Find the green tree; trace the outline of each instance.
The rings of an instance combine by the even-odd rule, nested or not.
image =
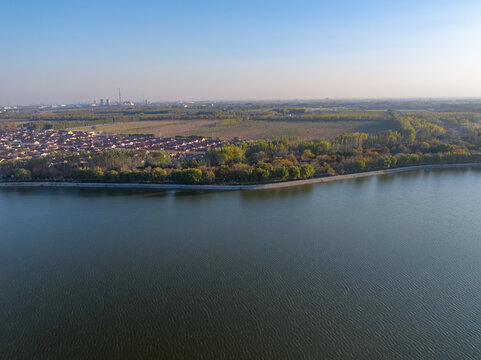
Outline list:
[[[17,170],[16,175],[16,179],[22,181],[31,180],[32,178],[31,172],[29,170],[22,168],[21,168]]]
[[[364,159],[360,159],[355,161],[354,166],[357,171],[363,171],[366,167],[366,160]]]
[[[263,168],[259,167],[257,167],[254,171],[254,175],[257,180],[257,181],[264,182],[268,180],[270,176],[270,175],[269,171]]]
[[[308,161],[313,158],[315,157],[315,156],[310,149],[306,149],[302,152],[301,157],[301,159],[304,161]]]
[[[100,180],[103,178],[104,174],[103,170],[99,166],[95,166],[92,170],[92,174],[95,179]]]
[[[300,171],[300,177],[303,178],[310,178],[314,175],[315,171],[315,170],[312,166],[308,164],[305,164],[301,166]]]
[[[407,165],[415,165],[419,164],[420,160],[419,156],[416,154],[404,154],[398,158],[398,164],[402,166]]]
[[[201,182],[202,180],[202,171],[199,169],[188,168],[183,170],[174,169],[171,174],[172,179],[176,182],[180,183],[189,184],[197,184]]]
[[[391,156],[387,156],[385,157],[379,157],[377,161],[377,166],[384,169],[393,167],[396,165],[397,161],[397,160],[395,157]]]
[[[167,177],[167,171],[164,169],[158,167],[152,170],[152,181],[157,182],[164,182]]]
[[[299,167],[295,166],[290,166],[288,169],[289,174],[289,178],[293,180],[298,179],[300,176],[300,171]]]
[[[202,172],[202,182],[205,183],[213,183],[215,180],[215,173],[211,170],[206,170]]]
[[[330,143],[326,141],[321,139],[322,140],[312,141],[308,141],[299,143],[298,148],[300,152],[302,152],[308,149],[309,150],[313,153],[317,155],[324,154],[328,152],[330,148]]]
[[[289,178],[289,171],[287,167],[283,166],[276,170],[276,174],[277,178],[281,180],[285,180]]]
[[[210,150],[207,151],[207,158],[209,162],[215,165],[226,165],[234,163],[239,163],[245,160],[244,154],[244,150],[240,146],[230,145],[224,145],[223,147]]]
[[[105,173],[105,179],[110,182],[114,182],[119,181],[120,177],[118,172],[114,170],[110,170]]]
[[[185,169],[183,171],[185,179],[186,182],[189,183],[196,184],[201,182],[202,180],[202,171],[199,169]]]

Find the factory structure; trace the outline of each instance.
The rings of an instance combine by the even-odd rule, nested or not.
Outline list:
[[[114,104],[118,106],[134,106],[135,104],[131,101],[122,101],[121,90],[119,87],[118,92],[118,100],[116,103],[112,103],[110,99],[108,98],[104,99],[100,99],[99,104],[99,106],[111,106]]]

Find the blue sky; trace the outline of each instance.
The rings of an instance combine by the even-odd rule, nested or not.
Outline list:
[[[395,97],[481,97],[481,26],[479,20],[481,2],[469,0],[449,1],[354,1],[350,0],[332,1],[214,1],[48,1],[0,0],[0,56],[0,104],[15,104],[81,102],[116,96],[116,89],[121,87],[125,97],[134,100],[146,99],[159,101],[270,99]]]

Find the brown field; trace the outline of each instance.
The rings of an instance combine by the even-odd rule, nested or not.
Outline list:
[[[187,136],[194,135],[225,139],[236,137],[247,140],[278,138],[284,136],[292,140],[325,139],[330,139],[344,132],[365,132],[374,133],[392,128],[391,122],[387,121],[272,121],[250,120],[228,125],[222,124],[217,120],[160,120],[158,121],[141,121],[89,126],[75,129],[87,131],[92,130],[123,134],[150,134],[169,137],[179,135]]]
[[[202,127],[215,126],[216,121],[206,120],[159,120],[157,121],[146,121],[124,122],[114,123],[102,125],[96,125],[74,128],[75,130],[88,131],[92,130],[118,134],[152,134],[155,136],[164,136],[168,137],[178,135],[182,135],[186,132],[190,132]]]

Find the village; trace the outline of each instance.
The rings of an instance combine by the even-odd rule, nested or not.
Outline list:
[[[77,154],[83,152],[88,152],[92,153],[110,150],[127,149],[125,150],[168,151],[173,158],[183,157],[187,159],[202,157],[206,150],[223,146],[229,141],[196,137],[183,138],[179,137],[158,137],[135,135],[127,135],[123,136],[106,134],[101,132],[91,132],[60,130],[42,130],[21,129],[13,131],[0,131],[0,163],[9,160],[13,160],[43,157],[56,152]]]

